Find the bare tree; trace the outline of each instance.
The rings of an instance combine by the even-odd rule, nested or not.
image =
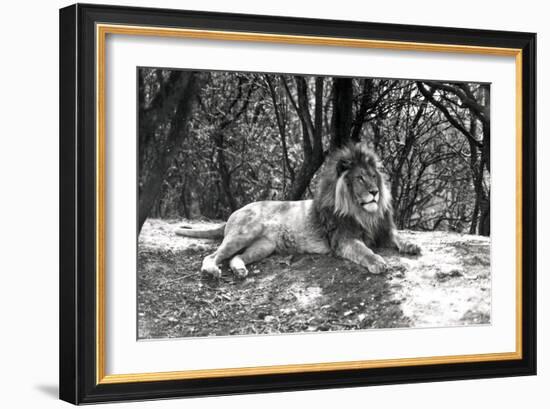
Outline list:
[[[288,98],[295,110],[299,118],[301,125],[303,157],[303,161],[289,190],[288,197],[291,200],[298,200],[302,198],[314,175],[324,161],[323,140],[323,93],[324,77],[315,77],[314,101],[313,105],[314,109],[314,116],[312,117],[309,108],[310,104],[309,99],[309,88],[305,77],[301,76],[294,76],[294,80],[296,88],[296,97],[295,99],[284,77],[283,82]]]
[[[157,150],[158,154],[152,156],[149,169],[147,173],[148,177],[140,184],[139,199],[138,234],[143,225],[160,191],[167,171],[177,153],[179,147],[188,134],[188,123],[195,105],[196,97],[201,85],[201,76],[195,72],[187,71],[173,71],[166,80],[159,78],[161,82],[160,89],[149,105],[140,104],[139,120],[140,138],[140,148],[146,149],[147,142],[156,141],[153,134],[164,133],[163,138],[159,139],[163,147]]]

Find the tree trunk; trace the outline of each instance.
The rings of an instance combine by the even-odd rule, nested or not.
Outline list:
[[[166,97],[170,96],[174,96],[179,86],[181,79],[181,73],[177,72],[171,72],[168,76],[166,80],[162,80],[162,70],[154,70],[155,75],[158,79],[159,85],[159,91],[155,94],[147,107],[144,105],[145,95],[145,86],[143,77],[139,74],[139,97],[140,101],[139,112],[139,134],[138,138],[140,149],[140,155],[146,150],[140,148],[144,148],[150,142],[154,143],[153,139],[159,124],[167,119],[168,111],[173,108],[174,100]],[[140,156],[140,163],[143,163],[144,157]]]
[[[221,185],[225,198],[230,208],[231,212],[237,210],[238,206],[237,202],[234,197],[232,192],[231,185],[231,176],[229,172],[225,158],[224,149],[224,143],[223,134],[220,130],[214,137],[216,146],[217,154],[218,172],[220,176],[221,181]]]
[[[479,226],[479,234],[483,236],[490,236],[490,201],[488,197],[484,195],[484,197],[481,203],[481,214]]]
[[[297,102],[293,100],[291,93],[286,83],[284,84],[288,97],[296,111],[301,122],[302,128],[302,144],[304,155],[304,160],[300,168],[295,175],[295,179],[289,190],[287,199],[292,200],[301,200],[308,187],[312,178],[323,163],[324,157],[322,138],[323,108],[322,110],[324,77],[316,77],[315,84],[315,106],[314,110],[315,116],[313,120],[309,111],[308,87],[305,78],[297,75],[295,79],[297,90]]]
[[[474,186],[475,196],[475,200],[469,232],[471,234],[477,234],[481,201],[482,197],[482,188],[483,162],[479,157],[478,159],[479,153],[477,146],[469,139],[468,140],[470,152],[470,167],[472,175],[472,182]],[[476,137],[477,131],[476,121],[473,116],[471,116],[469,132]],[[469,115],[472,115],[471,110]]]
[[[482,162],[486,170],[490,175],[490,147],[491,137],[490,122],[486,116],[482,122],[483,141]],[[490,194],[483,193],[483,199],[481,203],[481,213],[479,229],[479,234],[485,236],[490,236]],[[490,89],[488,85],[481,85],[484,92],[484,102],[485,106],[489,106],[487,102],[490,100]],[[481,175],[480,176],[482,182],[483,180],[483,166],[480,170]],[[481,186],[481,190],[483,191],[483,186]]]
[[[184,174],[181,177],[181,191],[179,197],[179,199],[177,205],[177,211],[178,215],[187,218],[190,216],[188,207],[187,202],[188,191],[187,184],[187,179]]]
[[[333,131],[331,143],[331,149],[337,149],[341,147],[350,140],[352,121],[352,104],[353,100],[352,79],[350,78],[334,78],[333,83],[333,122],[332,120]],[[357,132],[357,137],[360,135]]]
[[[166,107],[171,103],[174,108],[173,113],[169,120],[168,133],[166,137],[166,144],[162,152],[155,159],[149,173],[149,177],[143,184],[139,197],[138,235],[160,191],[167,171],[179,150],[179,147],[187,135],[188,129],[188,125],[195,103],[196,97],[200,88],[201,79],[197,73],[185,71],[178,71],[172,75],[178,77],[177,85],[172,88],[170,94],[166,96],[164,112],[172,111]]]
[[[322,162],[318,163],[309,162],[308,164],[304,164],[296,175],[294,182],[289,190],[288,199],[291,200],[300,200],[303,196],[307,189],[313,177],[320,166],[321,166]]]
[[[361,131],[364,125],[367,121],[367,111],[371,108],[373,104],[372,97],[373,92],[374,80],[366,78],[363,83],[361,101],[360,106],[356,115],[353,122],[350,139],[354,142],[359,142],[361,138]]]
[[[277,124],[279,131],[281,141],[283,158],[283,195],[285,195],[286,189],[286,171],[288,171],[290,178],[292,184],[295,177],[294,170],[290,163],[286,139],[286,121],[283,114],[279,108],[280,101],[277,100],[277,95],[276,90],[272,82],[270,75],[266,75],[265,79],[269,89]]]
[[[472,234],[477,234],[478,230],[479,215],[480,211],[482,196],[482,185],[483,165],[482,161],[478,167],[477,165],[477,154],[478,156],[477,148],[470,143],[471,169],[473,174],[473,178],[474,188],[476,196],[469,233]]]

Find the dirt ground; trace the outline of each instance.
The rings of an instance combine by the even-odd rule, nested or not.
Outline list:
[[[138,258],[138,335],[139,339],[326,331],[406,327],[433,327],[489,324],[491,307],[490,240],[485,237],[442,232],[424,232],[402,231],[400,235],[422,247],[422,256],[404,257],[390,251],[381,252],[390,266],[388,273],[381,275],[368,274],[362,267],[338,258],[312,255],[290,256],[274,255],[249,267],[250,275],[244,280],[236,278],[225,264],[220,280],[203,275],[199,271],[203,257],[214,250],[219,241],[184,238],[173,234],[180,223],[208,226],[214,223],[150,219],[145,224],[139,237]]]

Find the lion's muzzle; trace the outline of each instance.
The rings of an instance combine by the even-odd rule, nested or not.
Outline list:
[[[365,210],[369,212],[374,212],[378,210],[378,206],[379,194],[378,190],[370,190],[368,194],[360,200],[361,207]]]

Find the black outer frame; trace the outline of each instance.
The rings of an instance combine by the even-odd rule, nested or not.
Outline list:
[[[60,332],[60,399],[76,404],[113,401],[298,390],[526,375],[536,375],[536,68],[536,33],[526,33],[342,21],[157,9],[77,4],[60,10]],[[333,371],[308,373],[244,376],[190,380],[105,384],[96,384],[96,249],[96,204],[95,177],[96,172],[95,71],[95,23],[104,23],[301,35],[512,48],[523,49],[523,99],[523,244],[523,306],[523,358],[519,360]]]

